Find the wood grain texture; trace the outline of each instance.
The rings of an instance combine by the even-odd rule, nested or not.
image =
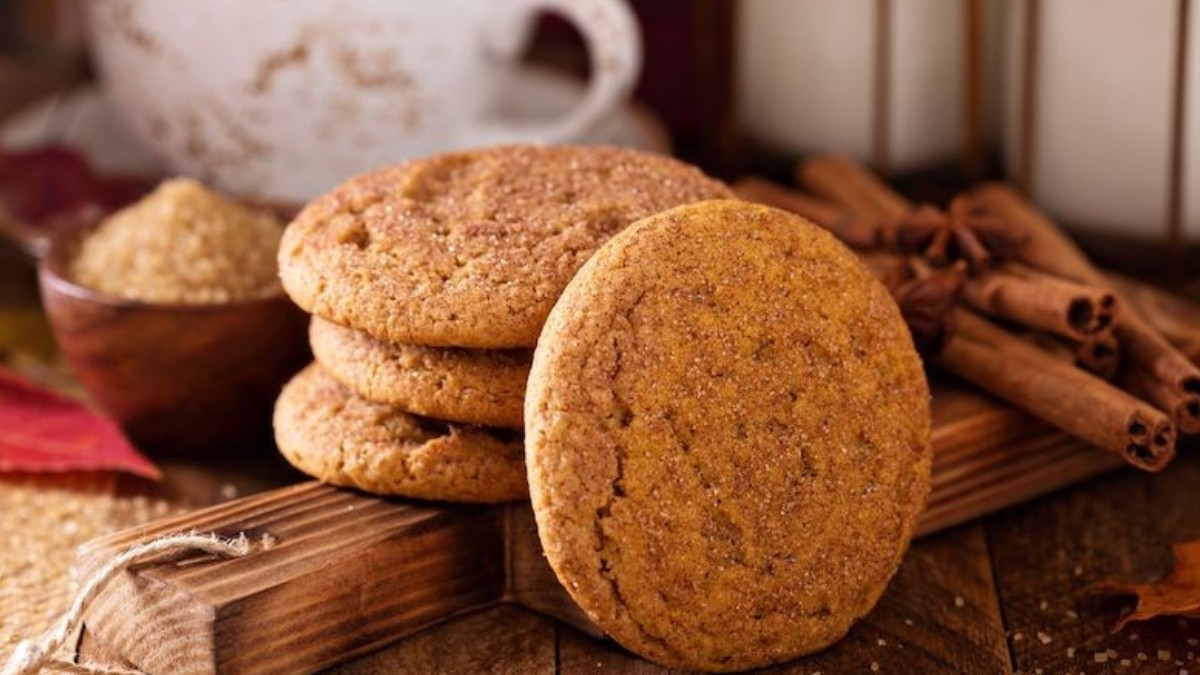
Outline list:
[[[1118,458],[1100,451],[982,393],[966,387],[948,378],[939,377],[932,382],[933,400],[933,489],[918,529],[918,536],[935,533],[1054,491],[1121,466],[1123,462]]]
[[[553,619],[515,607],[502,605],[480,611],[431,628],[404,640],[391,648],[353,661],[328,671],[330,675],[388,675],[398,673],[409,675],[431,675],[445,673],[473,673],[495,675],[554,675],[556,667],[556,627]]]
[[[1111,632],[1121,611],[1132,606],[1132,600],[1090,596],[1086,589],[1102,580],[1147,581],[1159,578],[1172,567],[1170,543],[1200,537],[1200,521],[1197,517],[1196,490],[1200,483],[1200,458],[1186,446],[1175,464],[1157,476],[1124,471],[1057,498],[1036,502],[990,520],[986,527],[999,594],[1007,624],[1015,668],[1025,673],[1124,672],[1177,675],[1184,670],[1200,673],[1200,622],[1165,618],[1132,625],[1118,635]]]
[[[589,635],[601,638],[604,634],[574,602],[559,582],[543,553],[532,508],[529,504],[513,504],[507,508],[505,516],[505,540],[507,560],[507,582],[505,600],[558,619]]]
[[[986,544],[980,526],[970,526],[925,539],[914,546],[880,602],[870,614],[853,627],[847,637],[825,651],[762,671],[790,675],[821,673],[872,673],[874,663],[880,673],[921,673],[931,675],[969,673],[1010,673],[1000,608],[996,598]],[[605,641],[599,641],[563,627],[559,641],[559,659],[561,675],[607,672],[623,672],[653,674],[675,672],[645,662]]]
[[[95,540],[80,551],[83,574],[131,543],[182,530],[272,535],[276,540],[274,547],[233,560],[189,559],[173,563],[143,567],[117,578],[89,609],[85,622],[98,639],[140,667],[152,672],[207,673],[309,672],[365,653],[449,617],[495,603],[504,593],[503,511],[498,509],[458,507],[454,510],[406,505],[308,482]]]

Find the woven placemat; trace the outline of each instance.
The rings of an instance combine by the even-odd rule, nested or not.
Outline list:
[[[141,495],[116,495],[118,477],[108,473],[74,473],[57,475],[8,474],[0,477],[0,642],[0,664],[6,662],[20,640],[38,637],[62,614],[72,600],[77,587],[74,570],[77,546],[95,537],[146,522],[172,513],[177,508],[165,501]]]

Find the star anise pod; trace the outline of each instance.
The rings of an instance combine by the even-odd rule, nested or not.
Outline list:
[[[921,255],[934,267],[945,267],[959,260],[965,261],[969,271],[973,273],[983,272],[996,262],[1013,258],[1027,242],[1028,237],[1017,231],[1002,218],[981,208],[963,194],[954,199],[945,211],[928,204],[918,205],[895,223],[881,228],[879,244],[906,254]]]
[[[937,353],[953,332],[953,312],[967,274],[966,263],[960,261],[943,268],[932,268],[921,258],[913,257],[908,259],[909,278],[892,285],[891,291],[912,334],[918,350],[925,354]]]

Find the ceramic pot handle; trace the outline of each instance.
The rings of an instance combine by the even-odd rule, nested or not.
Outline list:
[[[481,145],[499,142],[519,141],[557,143],[577,140],[608,114],[626,102],[640,72],[642,55],[640,28],[625,0],[518,0],[505,8],[505,16],[498,22],[503,31],[491,38],[489,48],[503,58],[514,59],[526,43],[532,28],[532,19],[540,11],[551,11],[563,16],[578,28],[583,36],[589,52],[592,74],[587,93],[574,109],[561,118],[545,122],[491,122],[482,126],[474,144]]]

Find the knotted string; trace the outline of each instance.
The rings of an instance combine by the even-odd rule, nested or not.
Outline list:
[[[269,548],[274,542],[265,536],[258,548],[243,534],[234,539],[223,538],[213,534],[184,533],[166,536],[133,546],[116,555],[89,577],[82,585],[70,607],[53,628],[47,632],[37,641],[26,640],[19,643],[0,675],[32,675],[48,667],[66,672],[90,675],[141,675],[140,671],[102,664],[77,664],[55,656],[77,631],[86,609],[111,580],[131,567],[159,556],[168,555],[167,559],[154,562],[167,562],[185,554],[200,552],[227,558],[243,557],[254,551]]]

